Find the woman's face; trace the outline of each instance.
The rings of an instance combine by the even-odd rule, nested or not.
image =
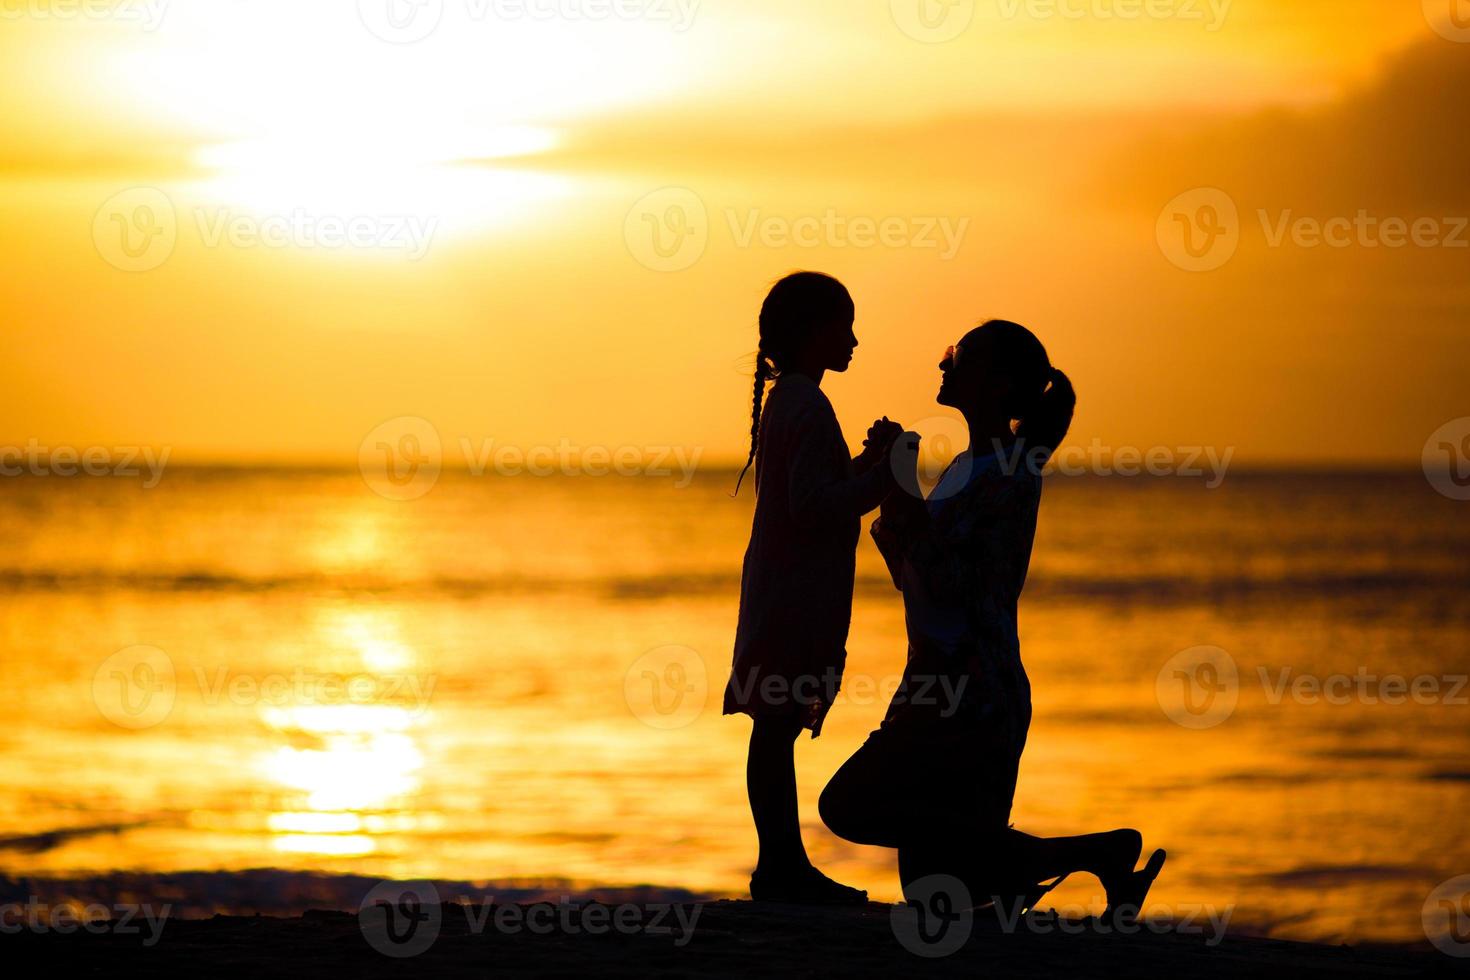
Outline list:
[[[946,351],[939,364],[942,377],[937,397],[937,403],[950,407],[962,408],[979,405],[988,400],[1003,398],[1005,385],[1004,379],[993,377],[983,335],[970,336]]]
[[[951,407],[958,407],[967,401],[975,386],[979,351],[970,349],[979,345],[966,345],[962,342],[947,349],[938,365],[941,372],[941,382],[937,396],[937,403]]]

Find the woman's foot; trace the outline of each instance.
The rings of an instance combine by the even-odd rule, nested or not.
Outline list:
[[[758,870],[751,876],[750,889],[752,899],[759,902],[776,902],[794,904],[833,905],[863,905],[867,903],[867,892],[841,884],[829,878],[809,864],[806,868],[788,872],[774,873]]]
[[[1095,855],[1087,868],[1096,874],[1109,898],[1109,905],[1117,904],[1111,899],[1115,892],[1126,890],[1129,877],[1134,873],[1143,848],[1142,834],[1132,829],[1123,829],[1093,836]]]
[[[1104,922],[1132,922],[1140,915],[1149,890],[1161,871],[1167,856],[1165,850],[1159,849],[1153,853],[1143,870],[1132,872],[1106,886],[1108,906],[1104,913]]]

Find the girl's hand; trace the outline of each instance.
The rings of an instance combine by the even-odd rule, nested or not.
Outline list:
[[[877,466],[887,464],[890,451],[895,441],[902,431],[901,426],[885,418],[874,422],[868,431],[868,438],[864,440],[864,450],[855,461],[855,467],[858,473],[865,473]]]
[[[902,433],[903,427],[898,423],[891,421],[885,416],[871,424],[864,442],[865,447],[876,445],[882,446],[890,443]]]

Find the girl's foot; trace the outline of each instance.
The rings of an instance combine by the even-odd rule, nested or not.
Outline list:
[[[1104,922],[1132,922],[1140,915],[1149,890],[1162,869],[1167,855],[1163,849],[1154,851],[1143,870],[1132,872],[1123,878],[1106,887],[1108,904],[1104,914]]]
[[[774,874],[758,870],[751,876],[750,887],[752,899],[759,902],[776,902],[794,904],[829,905],[863,905],[867,903],[867,892],[841,884],[829,878],[812,866],[790,873]]]

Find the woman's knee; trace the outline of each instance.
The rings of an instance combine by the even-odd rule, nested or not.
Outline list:
[[[821,819],[835,835],[851,842],[865,845],[896,846],[896,834],[890,824],[891,809],[887,804],[888,792],[874,780],[877,774],[867,765],[861,750],[833,776],[819,797],[818,809]]]
[[[862,807],[852,796],[839,771],[825,787],[818,800],[819,816],[830,831],[839,837],[857,843],[864,843],[860,817]]]

